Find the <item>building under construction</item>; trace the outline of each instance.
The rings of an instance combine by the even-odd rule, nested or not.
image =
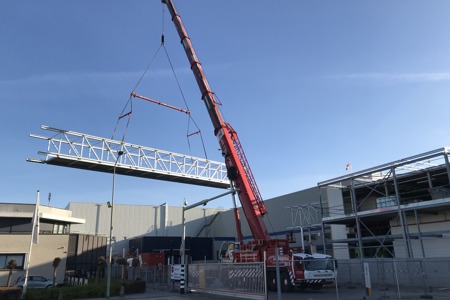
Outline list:
[[[416,155],[333,179],[322,182],[318,184],[323,211],[322,223],[327,227],[335,228],[331,241],[334,251],[343,255],[347,252],[350,258],[368,258],[381,257],[414,258],[447,257],[450,244],[450,184],[450,169],[448,157],[449,148],[443,148]]]

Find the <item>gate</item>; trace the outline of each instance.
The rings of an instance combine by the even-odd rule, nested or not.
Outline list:
[[[244,297],[248,299],[266,299],[266,281],[263,263],[244,263],[232,264],[212,263],[210,264],[188,264],[187,277],[188,275],[187,284],[188,289],[206,293],[229,296]]]
[[[153,289],[165,291],[169,291],[174,289],[174,283],[171,279],[171,265],[164,265],[162,266],[143,266],[140,271],[140,278],[146,282],[148,288]]]

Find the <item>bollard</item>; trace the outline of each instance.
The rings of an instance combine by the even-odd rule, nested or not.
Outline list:
[[[181,277],[180,280],[180,294],[184,294],[185,292],[185,265],[183,264],[181,264],[180,277]]]

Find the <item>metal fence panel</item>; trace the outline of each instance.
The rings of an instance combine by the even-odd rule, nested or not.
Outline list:
[[[141,280],[145,280],[148,288],[166,291],[174,289],[174,283],[171,279],[171,265],[165,265],[163,266],[143,266],[140,270],[139,276]]]
[[[251,263],[225,264],[216,263],[212,264],[189,264],[187,273],[188,275],[187,285],[189,289],[200,290],[207,293],[234,296],[239,296],[251,299],[265,299],[266,285],[263,263]]]
[[[402,299],[409,294],[433,296],[431,295],[450,297],[450,282],[448,281],[450,270],[450,258],[425,258],[423,259],[389,259],[339,260],[338,275],[338,285],[356,285],[365,286],[365,281],[363,263],[369,263],[370,276],[372,289],[381,295],[398,299]]]

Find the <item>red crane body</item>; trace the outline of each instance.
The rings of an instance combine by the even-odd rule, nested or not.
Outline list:
[[[172,0],[162,0],[167,6],[190,64],[191,68],[201,92],[201,97],[205,104],[214,128],[214,133],[219,142],[223,157],[224,156],[229,178],[237,191],[240,202],[254,239],[261,244],[266,244],[271,241],[266,227],[263,220],[263,216],[267,211],[261,197],[252,173],[237,135],[231,125],[224,121],[218,107],[214,94],[211,90],[200,63],[197,57],[189,37],[175,8]],[[242,236],[238,228],[238,236],[241,240]],[[236,217],[238,222],[239,217],[235,211]]]
[[[172,0],[161,0],[168,8],[193,72],[201,93],[201,97],[205,104],[214,127],[214,133],[218,140],[227,169],[228,176],[237,193],[254,240],[244,243],[241,229],[239,213],[234,196],[235,208],[234,209],[237,233],[239,243],[231,242],[224,243],[227,249],[221,249],[220,254],[222,262],[261,262],[266,255],[266,272],[268,288],[275,291],[277,287],[276,281],[277,273],[281,276],[280,284],[282,291],[291,291],[295,286],[320,289],[324,283],[335,280],[336,272],[331,255],[298,253],[296,249],[288,247],[292,239],[271,239],[262,218],[267,212],[236,132],[222,117],[217,105],[214,94],[211,90],[180,17],[175,8]],[[320,271],[315,267],[315,263],[308,264],[312,260],[321,263]]]

